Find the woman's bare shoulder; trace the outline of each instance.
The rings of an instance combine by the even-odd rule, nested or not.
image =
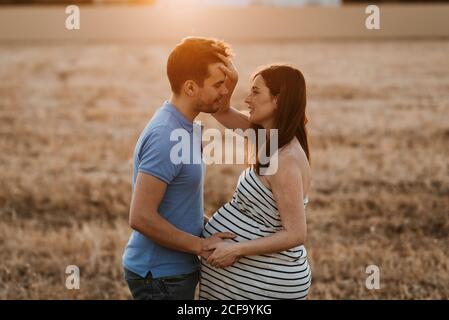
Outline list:
[[[292,161],[297,164],[304,162],[304,161],[308,163],[307,157],[305,152],[301,145],[300,144],[297,139],[293,139],[292,141],[279,150],[279,155],[278,153],[279,161],[286,163]]]
[[[300,175],[305,185],[305,189],[307,189],[311,182],[312,178],[311,169],[305,152],[298,141],[295,139],[293,139],[297,141],[292,141],[283,148],[279,150],[278,155],[277,163],[279,167],[277,169],[281,176],[290,175]]]

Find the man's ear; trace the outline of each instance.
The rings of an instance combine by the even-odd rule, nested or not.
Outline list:
[[[190,97],[194,97],[197,95],[198,91],[198,86],[195,81],[191,80],[186,80],[183,85],[183,89],[185,94]]]

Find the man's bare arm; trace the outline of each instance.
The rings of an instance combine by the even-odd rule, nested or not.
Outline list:
[[[214,243],[222,239],[236,237],[230,233],[219,233],[207,239],[203,239],[178,229],[170,223],[159,214],[158,209],[167,188],[167,184],[153,176],[139,172],[137,176],[135,187],[132,198],[129,217],[129,225],[133,228],[160,245],[175,250],[200,255],[205,254],[204,248],[207,244]]]

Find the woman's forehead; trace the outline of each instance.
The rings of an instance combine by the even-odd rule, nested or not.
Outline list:
[[[261,75],[257,75],[253,80],[252,82],[252,86],[256,86],[260,88],[265,87],[266,87],[263,77]]]

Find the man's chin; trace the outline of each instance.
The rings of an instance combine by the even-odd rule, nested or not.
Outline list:
[[[220,104],[218,103],[213,103],[215,104],[210,105],[208,109],[203,112],[210,113],[214,113],[218,111],[219,111],[220,108]]]

